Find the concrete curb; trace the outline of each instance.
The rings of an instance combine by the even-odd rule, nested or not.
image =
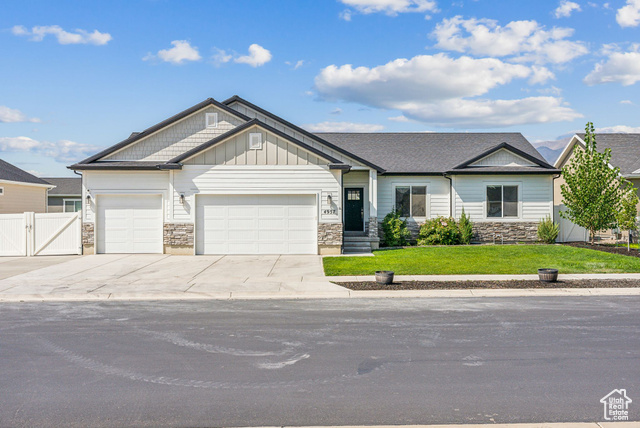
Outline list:
[[[418,425],[377,425],[359,426],[355,425],[335,426],[307,426],[303,427],[299,426],[265,426],[259,428],[485,428],[489,426],[499,428],[633,428],[640,427],[640,422],[565,422],[561,423],[533,423],[487,424],[462,424]]]
[[[640,288],[558,288],[556,289],[485,289],[423,290],[396,290],[362,291],[351,290],[324,292],[284,292],[280,293],[266,292],[220,292],[216,293],[198,292],[127,293],[77,294],[62,294],[0,295],[0,303],[31,302],[114,301],[190,300],[264,300],[323,299],[376,298],[468,298],[489,297],[493,298],[502,297],[566,297],[589,296],[640,296]]]
[[[524,274],[520,275],[395,275],[394,279],[398,281],[496,281],[521,280],[538,280],[538,274]],[[560,274],[558,278],[560,280],[599,279],[604,280],[609,279],[640,280],[640,273],[612,273],[610,274]],[[326,279],[333,282],[364,282],[375,281],[375,275],[364,275],[362,276],[327,276]]]

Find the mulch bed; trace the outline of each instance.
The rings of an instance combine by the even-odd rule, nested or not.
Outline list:
[[[628,256],[636,257],[640,257],[640,252],[636,249],[631,249],[629,252],[626,247],[617,247],[606,245],[597,245],[599,244],[592,245],[588,243],[580,242],[572,242],[563,244],[569,246],[573,247],[589,249]]]
[[[465,289],[530,289],[534,288],[541,289],[566,288],[632,288],[640,287],[640,280],[625,280],[611,279],[605,280],[590,279],[586,280],[575,280],[559,281],[555,283],[550,283],[533,280],[477,281],[413,281],[395,282],[389,285],[380,285],[375,282],[334,282],[338,285],[343,286],[352,290],[442,290]]]

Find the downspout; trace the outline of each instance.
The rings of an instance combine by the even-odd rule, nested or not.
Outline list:
[[[450,185],[449,192],[449,217],[453,217],[453,202],[452,185],[452,181],[451,177],[446,174],[448,173],[443,173],[443,177],[449,180]]]
[[[552,215],[553,213],[552,220],[554,222],[556,222],[555,213],[555,181],[556,179],[561,177],[561,174],[556,174],[552,179],[552,208],[553,206]]]

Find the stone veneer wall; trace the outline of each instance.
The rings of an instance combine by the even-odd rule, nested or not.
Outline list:
[[[411,234],[409,238],[409,243],[415,244],[418,238],[420,227],[425,223],[419,223],[412,221],[407,221],[407,228]],[[378,224],[378,234],[380,241],[380,243],[384,243],[384,233],[381,220]]]
[[[95,250],[94,246],[95,244],[94,223],[86,223],[82,222],[82,240],[83,254],[86,255],[94,254]]]
[[[502,242],[503,237],[505,242],[529,242],[538,241],[537,232],[538,222],[473,222],[474,241],[486,243],[494,241],[494,234],[502,235],[502,238],[498,237],[495,238],[496,243]]]
[[[164,223],[163,228],[163,242],[166,254],[193,254],[194,242],[194,224],[190,223]]]
[[[320,254],[340,254],[343,242],[343,223],[318,223],[318,246]]]

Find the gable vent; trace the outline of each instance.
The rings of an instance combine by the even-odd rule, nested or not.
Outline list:
[[[206,119],[206,128],[217,128],[218,126],[218,113],[206,113],[205,117]]]
[[[249,148],[253,150],[258,150],[262,149],[262,133],[250,133],[249,136]]]

